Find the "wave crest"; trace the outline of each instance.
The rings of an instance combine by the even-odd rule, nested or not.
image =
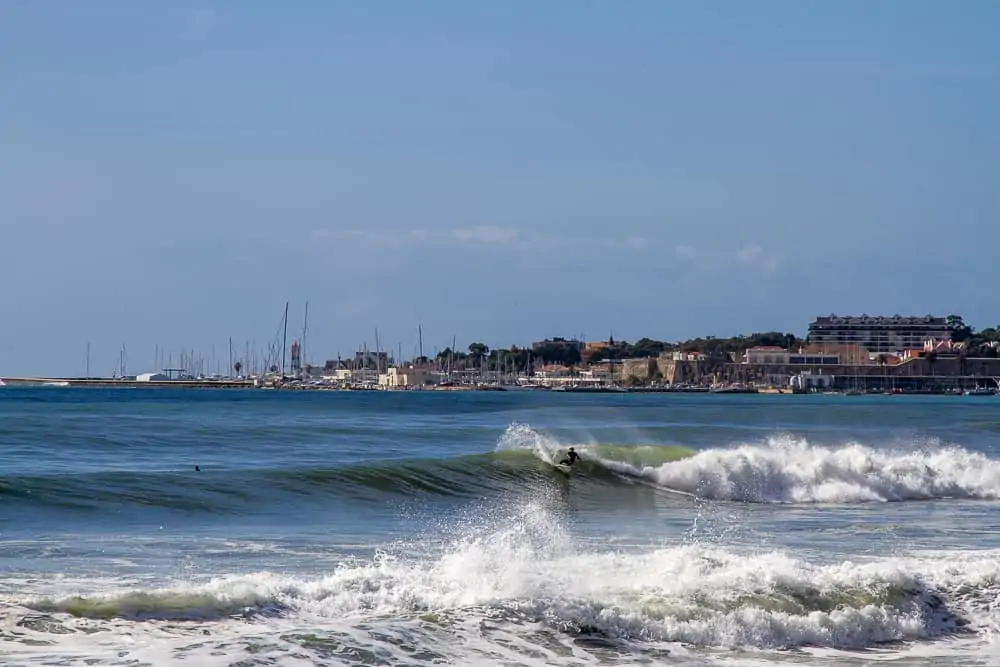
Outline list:
[[[715,449],[699,452],[696,456],[654,468],[648,467],[635,471],[656,483],[710,499],[765,503],[841,503],[880,502],[938,499],[1000,499],[1000,462],[956,446],[950,446],[932,451],[900,452],[874,449],[859,443],[836,448],[812,445],[805,441],[786,438],[772,438],[762,445],[745,445],[729,449]]]
[[[672,445],[577,445],[587,462],[606,471],[646,481],[659,487],[706,499],[758,503],[816,503],[843,504],[944,499],[1000,500],[1000,461],[955,445],[912,451],[878,449],[855,442],[836,447],[822,446],[787,436],[773,436],[761,443],[695,451]],[[538,459],[549,462],[565,445],[526,426],[514,425],[500,439],[503,450],[531,451]]]
[[[567,480],[551,468],[571,444],[583,455],[573,474],[573,493],[600,497],[608,485],[643,483],[647,486],[707,499],[756,503],[818,503],[841,504],[942,499],[1000,500],[1000,462],[954,445],[919,451],[880,450],[857,442],[836,447],[814,445],[805,440],[774,436],[761,443],[697,451],[674,445],[567,443],[520,423],[506,429],[493,452],[440,459],[391,460],[360,464],[247,470],[161,471],[119,471],[71,475],[0,476],[0,497],[5,503],[55,507],[68,511],[119,510],[123,507],[157,507],[186,512],[237,512],[254,503],[276,503],[283,497],[299,502],[305,497],[383,503],[387,497],[446,496],[479,499],[513,494],[531,497]]]
[[[501,623],[534,623],[565,633],[636,642],[678,642],[705,647],[782,648],[812,646],[848,649],[967,633],[996,624],[991,605],[1000,591],[1000,557],[991,553],[883,559],[867,563],[816,564],[783,552],[748,553],[726,548],[695,545],[663,548],[643,553],[580,551],[543,506],[536,504],[497,520],[505,529],[473,531],[432,558],[398,557],[382,552],[369,562],[344,564],[319,579],[300,579],[269,571],[159,589],[114,591],[99,595],[26,599],[12,601],[31,610],[91,619],[218,621],[237,616],[241,621],[277,615],[304,625],[337,622],[355,624],[390,618],[401,621],[431,617],[446,626],[475,618]]]

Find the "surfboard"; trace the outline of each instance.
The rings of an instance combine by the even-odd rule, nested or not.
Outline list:
[[[557,470],[567,475],[571,474],[571,466],[564,464],[560,464],[556,463],[558,464],[553,464],[553,467]]]

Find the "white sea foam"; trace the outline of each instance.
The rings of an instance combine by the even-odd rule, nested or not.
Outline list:
[[[950,444],[916,450],[876,448],[859,443],[846,443],[840,446],[821,446],[788,436],[772,436],[762,442],[706,449],[691,457],[656,465],[641,466],[607,456],[594,444],[575,444],[585,457],[619,473],[645,479],[661,486],[709,499],[765,503],[852,503],[944,499],[1000,499],[1000,461]],[[548,462],[568,444],[519,423],[510,427],[501,438],[498,449],[520,449],[534,452],[539,458]]]
[[[370,651],[387,659],[417,663],[444,660],[465,664],[595,662],[624,651],[637,658],[654,649],[670,649],[677,657],[680,645],[694,647],[695,653],[736,647],[761,650],[808,646],[847,650],[901,642],[943,642],[960,635],[977,642],[988,642],[1000,619],[1000,552],[974,552],[887,558],[865,562],[815,563],[787,552],[750,552],[694,544],[627,553],[579,549],[544,506],[534,504],[499,518],[493,527],[474,529],[435,556],[417,559],[382,553],[366,564],[346,564],[317,579],[274,572],[221,576],[205,581],[176,582],[162,588],[88,588],[84,583],[36,582],[8,595],[0,612],[0,632],[10,640],[9,661],[58,656],[67,663],[106,652],[126,660],[156,661],[204,650],[205,661],[221,650],[230,663],[244,654],[279,656],[278,664],[294,664],[305,655],[320,661],[343,651]],[[599,639],[605,653],[578,642],[581,638]],[[50,641],[46,646],[25,646],[25,639]]]
[[[523,424],[513,424],[501,437],[497,450],[530,450],[541,460],[552,463],[556,455],[572,444],[588,459],[618,473],[647,480],[663,487],[709,499],[764,503],[828,503],[833,504],[942,499],[1000,499],[1000,461],[951,444],[919,449],[883,449],[852,442],[839,446],[821,446],[788,436],[773,436],[760,443],[745,444],[702,450],[692,457],[655,465],[643,466],[609,457],[594,443],[565,443]]]
[[[755,502],[836,503],[878,502],[953,498],[980,499],[1000,499],[1000,462],[956,446],[920,451],[883,450],[855,443],[837,447],[823,447],[790,438],[774,437],[765,443],[702,451],[693,457],[636,472],[664,486],[690,492],[706,498]]]
[[[559,440],[534,429],[527,424],[514,423],[509,426],[501,436],[496,447],[496,451],[527,451],[532,453],[541,460],[550,464],[554,464],[555,458],[565,447]]]
[[[112,581],[21,577],[0,582],[0,661],[13,664],[161,664],[252,665],[439,663],[464,664],[704,664],[732,660],[731,648],[753,651],[756,665],[773,659],[775,649],[794,648],[813,650],[828,664],[839,664],[839,652],[880,647],[896,658],[904,651],[956,655],[974,646],[977,656],[985,653],[1000,629],[1000,551],[936,552],[827,563],[786,551],[750,551],[703,543],[625,551],[581,546],[560,524],[543,497],[526,505],[475,511],[447,546],[403,544],[366,562],[345,561],[320,577],[275,570],[150,584],[146,579]],[[853,502],[947,497],[992,498],[997,486],[997,462],[959,448],[891,453],[852,443],[836,449],[780,437],[764,443],[704,451],[688,459],[644,468],[613,460],[598,461],[609,469],[710,498],[776,502]],[[525,449],[550,462],[566,445],[525,425],[508,428],[497,449]],[[588,461],[598,460],[601,449],[578,444]]]

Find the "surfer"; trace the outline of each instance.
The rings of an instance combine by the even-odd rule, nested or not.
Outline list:
[[[569,447],[566,457],[559,462],[559,465],[572,465],[581,458],[579,456],[573,447]]]

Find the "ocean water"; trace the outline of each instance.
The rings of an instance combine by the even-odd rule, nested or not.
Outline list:
[[[587,395],[510,392],[328,393],[219,390],[119,390],[0,388],[0,664],[7,665],[711,665],[999,665],[1000,651],[1000,399],[989,397],[871,397],[704,395]],[[572,444],[584,459],[568,476],[550,465]]]

